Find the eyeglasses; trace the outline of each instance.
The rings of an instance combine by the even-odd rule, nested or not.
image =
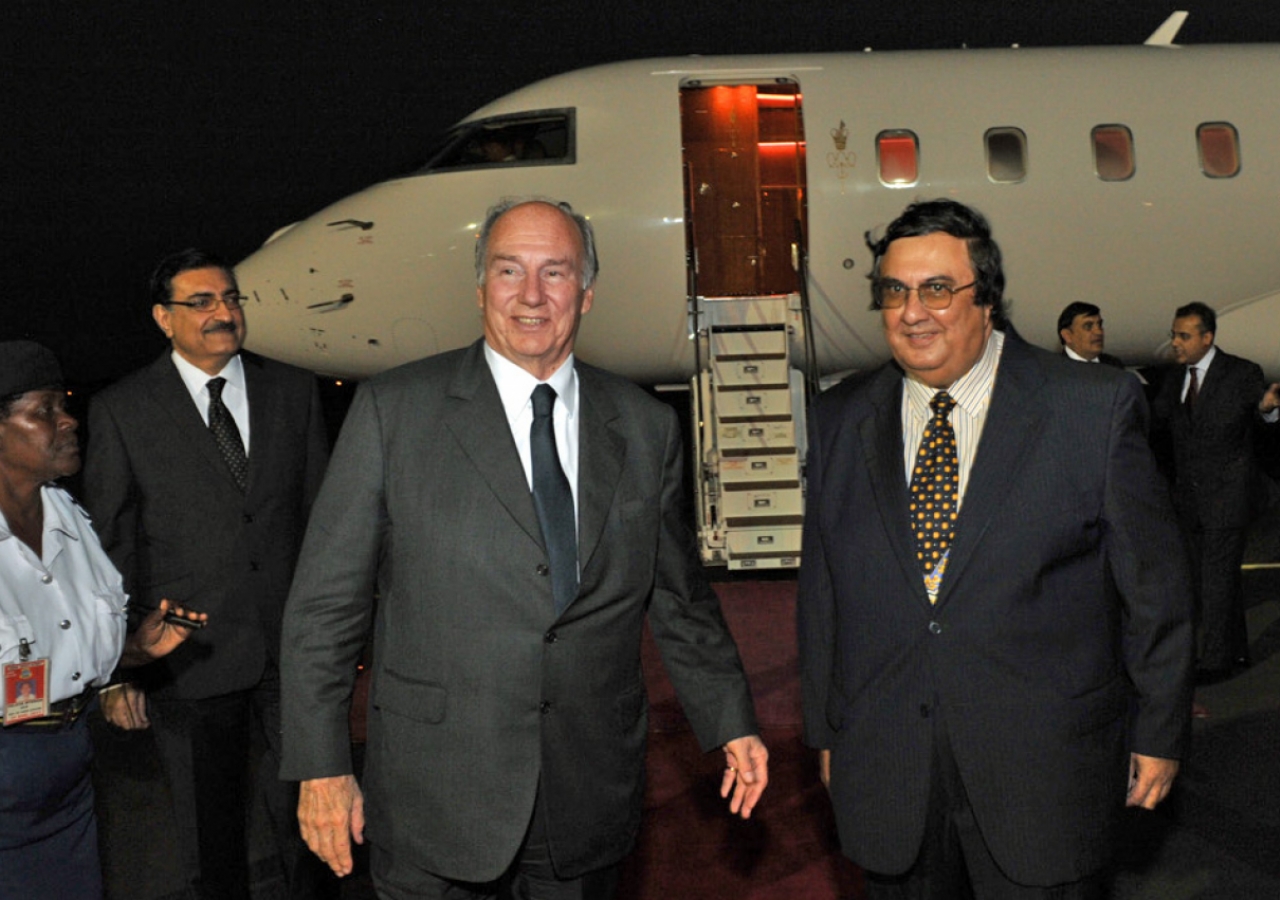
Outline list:
[[[930,281],[913,288],[893,279],[874,279],[872,283],[872,309],[877,310],[902,308],[906,303],[911,293],[916,293],[923,306],[931,310],[943,310],[950,306],[956,294],[976,286],[976,281],[956,287],[941,281]]]
[[[203,294],[190,301],[170,300],[163,302],[164,306],[182,306],[201,313],[215,310],[220,302],[227,310],[232,311],[240,309],[246,297],[242,295],[234,294],[225,295],[221,297],[209,294]]]

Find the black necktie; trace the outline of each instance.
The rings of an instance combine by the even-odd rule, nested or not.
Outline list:
[[[549,557],[556,614],[563,612],[576,596],[578,589],[577,541],[575,508],[571,490],[560,464],[553,427],[552,412],[556,397],[555,390],[546,384],[539,384],[532,394],[533,418],[530,434],[534,502]]]
[[[219,377],[210,380],[206,385],[210,396],[208,411],[209,427],[221,454],[226,462],[236,483],[242,492],[245,488],[247,481],[247,458],[240,433],[234,419],[222,400],[221,394],[226,382],[224,378]]]
[[[953,537],[958,508],[959,480],[959,464],[955,433],[948,416],[956,401],[945,391],[938,391],[929,403],[935,414],[924,430],[910,484],[910,508],[916,541],[918,558],[923,568],[930,601],[935,603],[945,565],[948,548]]]
[[[1196,366],[1189,366],[1189,382],[1184,400],[1184,403],[1188,412],[1193,412],[1198,395],[1198,379]]]

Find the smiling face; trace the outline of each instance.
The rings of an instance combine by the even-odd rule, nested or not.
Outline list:
[[[246,333],[244,312],[242,308],[229,309],[221,299],[238,296],[238,288],[232,275],[220,267],[182,270],[171,279],[170,300],[188,303],[206,296],[219,301],[213,308],[202,312],[178,304],[153,306],[153,318],[180,355],[209,375],[217,375],[240,349]]]
[[[8,481],[36,485],[74,474],[79,470],[81,462],[76,419],[66,411],[66,391],[51,389],[27,391],[13,401],[8,415],[0,420],[0,476]]]
[[[593,289],[582,289],[584,248],[579,231],[569,216],[547,203],[533,202],[514,207],[498,219],[490,232],[484,266],[484,282],[477,290],[477,299],[483,315],[485,339],[494,350],[543,381],[554,373],[571,353],[580,319],[592,306]]]
[[[971,369],[981,356],[992,328],[990,307],[976,305],[974,287],[955,293],[947,309],[930,310],[921,303],[918,292],[912,291],[902,307],[882,310],[882,321],[888,345],[895,359],[906,372],[934,388],[946,388]],[[966,241],[943,232],[934,232],[926,235],[900,238],[890,244],[881,260],[878,278],[900,282],[911,289],[931,281],[958,287],[973,283],[975,278]]]

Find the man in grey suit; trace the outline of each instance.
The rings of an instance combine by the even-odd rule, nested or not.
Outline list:
[[[982,215],[949,199],[910,205],[874,246],[872,293],[894,362],[841,383],[821,397],[814,413],[798,611],[806,741],[820,750],[844,852],[866,869],[869,897],[1083,898],[1097,896],[1123,806],[1155,806],[1169,791],[1188,741],[1191,661],[1190,599],[1185,561],[1168,496],[1145,439],[1146,408],[1137,379],[1106,365],[1080,365],[1024,343],[1006,322],[1000,252]]]
[[[152,727],[173,797],[183,869],[200,897],[248,898],[250,879],[245,823],[250,794],[251,746],[265,744],[264,781],[292,897],[312,897],[337,882],[310,857],[297,832],[291,793],[274,778],[279,758],[279,641],[283,609],[308,512],[327,462],[327,443],[315,378],[308,372],[240,351],[247,327],[233,271],[217,257],[190,249],[165,258],[151,278],[153,319],[172,345],[158,360],[95,396],[90,408],[83,495],[106,550],[123,575],[133,605],[147,610],[165,598],[209,612],[211,624],[172,655],[143,669],[136,683],[104,696],[104,711],[113,723],[128,728]]]
[[[615,892],[617,865],[633,845],[641,817],[647,703],[639,658],[645,613],[688,717],[703,748],[723,747],[727,762],[720,789],[735,813],[748,817],[767,783],[767,761],[738,654],[701,567],[683,514],[681,437],[674,413],[622,379],[574,359],[572,350],[581,318],[592,306],[597,265],[591,226],[565,203],[508,200],[490,210],[478,239],[476,259],[484,337],[469,347],[402,366],[362,384],[343,429],[308,532],[285,617],[283,776],[302,780],[299,816],[307,843],[341,875],[351,871],[351,841],[370,840],[374,882],[382,898],[458,897],[610,898]],[[352,777],[347,716],[357,657],[372,625],[375,643],[364,785]]]

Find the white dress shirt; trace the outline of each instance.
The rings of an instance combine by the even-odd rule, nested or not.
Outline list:
[[[485,357],[495,381],[531,492],[533,483],[530,441],[530,433],[533,417],[531,398],[534,389],[541,383],[530,373],[493,350],[486,341],[484,347]],[[574,358],[572,353],[546,382],[555,390],[557,396],[553,409],[553,427],[559,459],[573,496],[576,521],[579,496],[578,484],[579,432],[577,416],[579,397]]]
[[[1184,403],[1190,383],[1190,370],[1194,368],[1197,372],[1197,391],[1202,390],[1207,371],[1216,354],[1216,346],[1211,345],[1206,354],[1195,365],[1188,365],[1184,371],[1183,383],[1180,395],[1181,399]]]
[[[40,489],[43,508],[42,558],[14,534],[0,512],[0,664],[17,663],[20,659],[20,640],[28,641],[31,659],[49,659],[48,701],[52,703],[78,695],[91,685],[101,686],[108,681],[120,657],[125,642],[127,598],[120,575],[103,550],[86,512],[61,488],[47,484]],[[5,702],[0,690],[0,707]]]
[[[221,395],[224,404],[231,414],[238,428],[247,456],[250,450],[249,406],[243,364],[239,354],[235,355],[217,375],[211,376],[188,361],[176,351],[171,355],[175,365],[202,418],[207,426],[210,397],[207,386],[213,377],[223,377],[226,381]]]
[[[989,408],[1004,340],[1004,332],[993,330],[979,359],[970,370],[945,389],[957,403],[948,416],[956,437],[960,469],[958,510],[962,502]],[[929,404],[937,390],[908,375],[904,380],[902,411],[903,448],[905,472],[908,488],[925,427],[934,414]]]

